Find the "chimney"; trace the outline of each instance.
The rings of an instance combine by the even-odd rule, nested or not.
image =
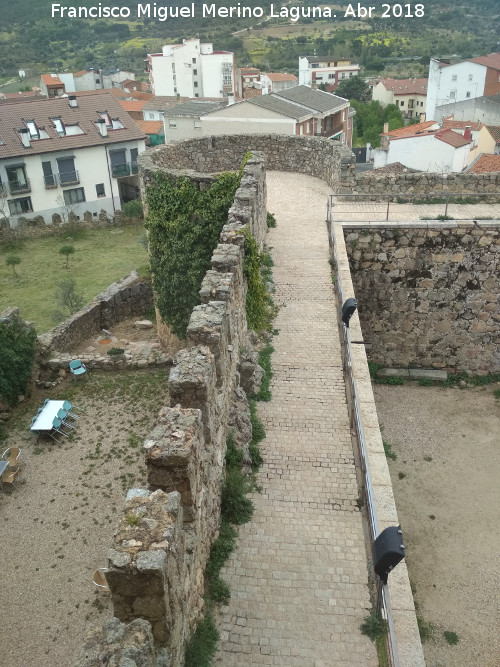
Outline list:
[[[471,141],[472,138],[471,133],[471,126],[466,126],[465,129],[464,134],[464,138],[469,141]]]
[[[26,148],[30,148],[31,146],[29,130],[27,128],[23,128],[19,130],[19,132],[23,146]]]
[[[104,119],[100,119],[96,121],[101,136],[103,137],[107,137],[108,135],[108,130],[106,126],[106,122]]]
[[[388,130],[389,126],[388,122],[385,122],[383,128],[383,134],[388,133]]]
[[[69,102],[69,106],[72,108],[77,108],[78,106],[77,100],[76,96],[72,95],[68,97]]]

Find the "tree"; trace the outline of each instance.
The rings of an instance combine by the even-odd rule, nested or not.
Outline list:
[[[360,102],[369,102],[371,99],[371,90],[367,83],[359,76],[354,76],[347,79],[343,79],[339,84],[335,94],[339,96],[350,100],[354,99]]]
[[[14,275],[17,279],[18,275],[16,271],[15,266],[21,263],[21,258],[17,256],[13,255],[8,255],[6,258],[6,263],[7,265],[12,267]]]
[[[83,293],[77,291],[75,279],[71,278],[67,278],[57,283],[58,290],[57,290],[55,295],[57,303],[64,311],[58,310],[54,312],[53,317],[56,321],[60,321],[66,317],[75,313],[82,308],[85,303]]]
[[[69,269],[69,256],[75,253],[75,249],[73,246],[69,245],[63,245],[59,250],[59,254],[67,256],[66,257],[66,263],[65,268]]]

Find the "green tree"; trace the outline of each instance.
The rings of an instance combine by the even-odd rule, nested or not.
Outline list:
[[[335,94],[339,96],[350,100],[354,99],[360,102],[368,102],[371,98],[371,90],[367,83],[359,76],[354,76],[347,79],[343,79],[339,84]]]
[[[15,266],[20,264],[21,262],[21,258],[17,256],[13,255],[8,255],[6,258],[6,264],[7,266],[11,266],[15,277],[19,277],[16,271]]]
[[[33,328],[29,328],[21,321],[17,319],[11,322],[0,323],[0,396],[11,405],[15,405],[19,395],[25,393],[31,373],[35,350],[36,332]]]
[[[69,269],[69,256],[75,253],[75,249],[73,246],[69,245],[63,245],[59,250],[59,254],[67,256],[66,257],[66,261],[65,268]]]
[[[57,305],[63,310],[58,310],[54,312],[53,317],[54,320],[59,321],[70,315],[75,313],[82,308],[85,303],[83,293],[77,291],[76,283],[73,278],[66,278],[57,284],[57,290],[55,295]]]

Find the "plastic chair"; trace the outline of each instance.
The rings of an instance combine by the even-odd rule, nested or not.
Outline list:
[[[69,423],[66,419],[68,415],[68,414],[63,408],[59,409],[57,413],[57,417],[61,422],[64,426],[66,426],[71,429],[74,429],[74,426]]]
[[[10,485],[11,489],[13,487],[14,483],[17,478],[19,473],[18,467],[16,470],[4,472],[0,478],[0,484],[3,490],[5,484]]]
[[[63,404],[63,408],[66,412],[69,418],[70,417],[71,417],[75,419],[79,419],[79,416],[75,414],[74,409],[76,407],[67,400],[64,400]]]
[[[100,568],[94,572],[93,578],[93,582],[97,589],[109,593],[110,589],[105,577],[105,574],[107,570],[106,568]]]
[[[16,466],[21,453],[21,448],[16,447],[9,448],[3,453],[1,458],[8,461],[10,470]]]
[[[55,431],[62,434],[63,436],[68,437],[69,434],[64,432],[62,429],[62,422],[59,418],[55,417],[52,424],[53,431]],[[50,431],[49,434],[50,436]]]
[[[86,366],[79,360],[73,360],[69,363],[69,367],[75,381],[79,376],[86,376],[87,370]]]

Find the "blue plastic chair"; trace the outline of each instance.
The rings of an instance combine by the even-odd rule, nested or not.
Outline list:
[[[81,360],[72,360],[69,364],[70,370],[75,380],[79,377],[82,376],[82,377],[86,375],[87,371],[85,364],[82,363]]]
[[[79,415],[78,417],[75,412],[75,408],[80,409],[81,409],[71,403],[67,400],[64,400],[63,405],[63,409],[67,412],[68,416],[73,418],[75,419],[79,419]]]
[[[59,409],[57,413],[57,417],[61,422],[64,426],[66,426],[71,429],[74,429],[74,426],[69,423],[66,418],[67,418],[68,414],[63,408]]]

